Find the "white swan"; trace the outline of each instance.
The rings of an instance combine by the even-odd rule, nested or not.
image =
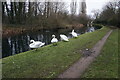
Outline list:
[[[72,32],[73,33],[71,33],[73,37],[78,37],[76,31],[75,33],[73,29]]]
[[[91,30],[93,33],[95,31],[94,27],[92,27]]]
[[[53,40],[52,38],[51,43],[57,43],[58,41],[57,37],[56,39],[54,34],[53,36],[52,34]]]
[[[39,48],[43,46],[44,45],[46,44],[39,41],[30,40],[30,42],[33,42],[28,46],[31,48]]]
[[[94,32],[95,31],[94,27],[91,27],[89,32]]]
[[[61,40],[65,41],[69,41],[67,36],[62,34],[60,34],[60,36]]]

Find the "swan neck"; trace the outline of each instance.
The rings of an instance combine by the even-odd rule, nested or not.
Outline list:
[[[52,37],[55,38],[55,36]]]
[[[71,31],[74,32],[74,30]]]
[[[33,44],[35,42],[33,39]]]

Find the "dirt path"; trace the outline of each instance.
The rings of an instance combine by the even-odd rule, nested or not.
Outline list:
[[[90,63],[92,63],[95,58],[99,55],[101,50],[103,46],[110,34],[111,34],[112,30],[110,31],[97,43],[95,45],[91,50],[91,52],[92,52],[90,56],[86,57],[83,57],[81,58],[69,68],[64,72],[57,77],[59,78],[80,78],[80,77],[85,70],[89,67]]]

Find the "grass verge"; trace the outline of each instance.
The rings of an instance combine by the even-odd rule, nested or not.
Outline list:
[[[12,56],[7,57],[2,59],[2,63],[3,71],[2,76],[3,74],[3,78],[53,78],[57,77],[60,73],[64,71],[71,65],[81,57],[80,50],[86,48],[92,48],[92,46],[100,40],[109,30],[108,28],[104,27],[96,31],[91,33],[87,33],[79,36],[77,39],[73,38],[68,42],[58,42],[58,45],[56,46],[49,45],[38,49],[37,51],[33,50],[22,53]]]
[[[118,78],[118,30],[114,30],[107,40],[101,52],[101,53],[88,69],[82,76],[84,78]]]

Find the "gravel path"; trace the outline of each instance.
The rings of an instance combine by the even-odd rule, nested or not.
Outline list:
[[[99,43],[96,43],[89,53],[90,55],[89,56],[80,58],[80,59],[69,68],[64,72],[57,77],[59,78],[80,78],[80,77],[87,68],[89,67],[90,63],[92,63],[95,58],[99,55],[102,48],[107,39],[112,32],[112,30],[110,31],[99,41],[97,42]]]

